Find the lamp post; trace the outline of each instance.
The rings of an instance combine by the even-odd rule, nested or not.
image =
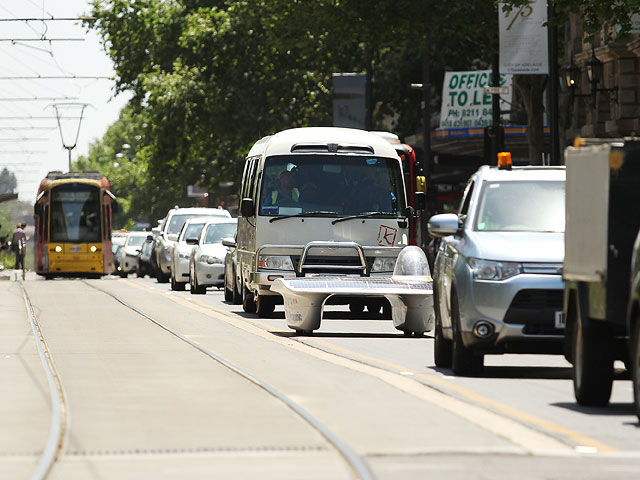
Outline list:
[[[573,99],[574,97],[591,98],[592,107],[595,108],[597,100],[597,92],[608,92],[612,100],[617,104],[617,95],[618,91],[617,87],[609,88],[599,88],[598,85],[601,81],[603,76],[603,63],[595,55],[595,50],[592,45],[592,55],[585,63],[587,74],[591,87],[591,92],[584,94],[575,93],[579,88],[581,70],[574,62],[572,53],[570,62],[564,68],[565,85],[569,88]]]

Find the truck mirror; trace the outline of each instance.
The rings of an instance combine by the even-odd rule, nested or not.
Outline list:
[[[416,191],[415,193],[414,191],[414,206],[415,210],[424,210],[426,207],[426,196],[425,192],[420,191]]]
[[[255,212],[255,208],[254,203],[252,198],[243,198],[241,202],[240,211],[242,216],[245,217],[250,217],[254,216]]]

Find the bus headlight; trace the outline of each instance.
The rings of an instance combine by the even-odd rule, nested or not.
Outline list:
[[[395,267],[396,258],[391,257],[375,257],[371,272],[374,273],[389,272],[393,272]]]
[[[294,269],[292,261],[290,256],[284,255],[260,255],[258,261],[258,266],[262,268],[276,270],[286,270],[293,271]]]

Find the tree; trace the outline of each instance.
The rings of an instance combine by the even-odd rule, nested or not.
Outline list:
[[[0,173],[0,194],[14,193],[17,187],[17,180],[15,174],[4,167]]]

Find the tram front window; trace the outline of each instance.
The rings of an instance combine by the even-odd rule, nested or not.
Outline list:
[[[101,238],[101,227],[99,193],[99,189],[82,185],[64,185],[53,190],[51,194],[50,238],[51,242],[67,242],[78,243],[99,242]]]

